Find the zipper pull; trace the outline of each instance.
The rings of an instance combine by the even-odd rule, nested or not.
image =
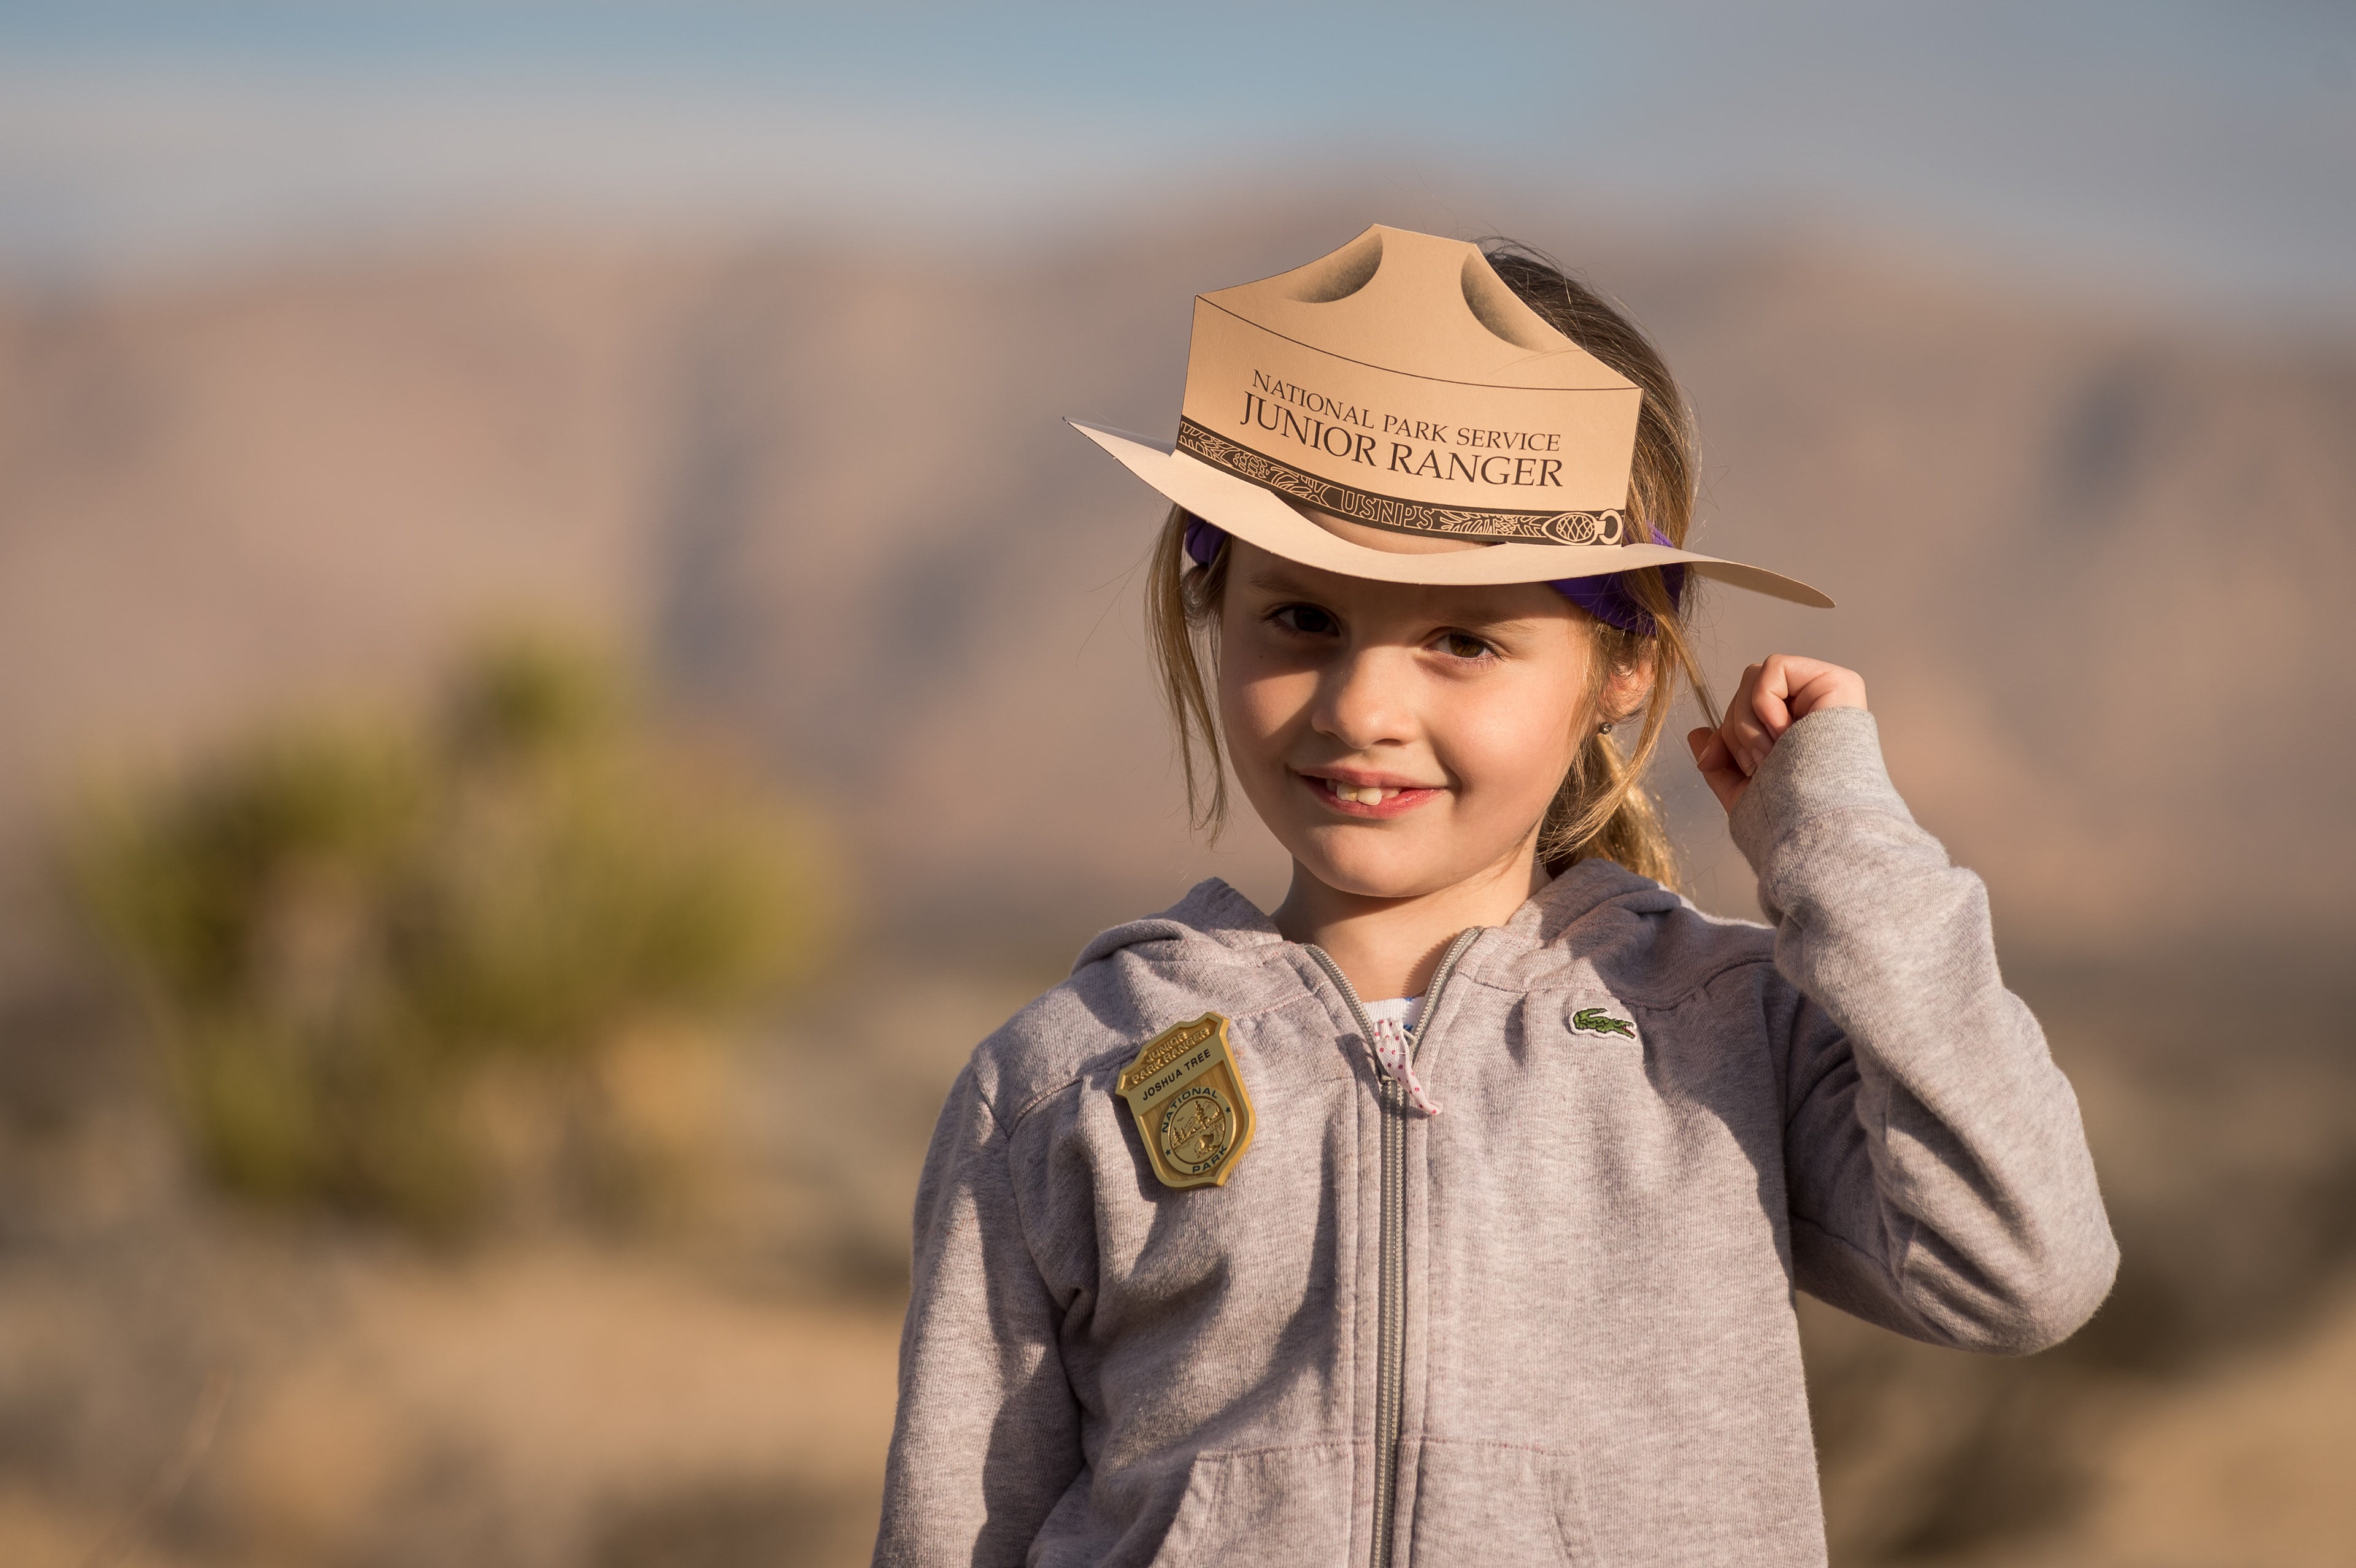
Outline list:
[[[1427,1116],[1436,1117],[1441,1114],[1441,1107],[1430,1099],[1414,1068],[1410,1045],[1398,1022],[1386,1017],[1371,1020],[1370,1043],[1381,1066],[1393,1079],[1404,1086],[1410,1103]]]

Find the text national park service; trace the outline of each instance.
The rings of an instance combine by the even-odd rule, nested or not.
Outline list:
[[[1561,459],[1539,454],[1559,451],[1560,433],[1472,428],[1376,413],[1254,370],[1254,388],[1245,393],[1241,424],[1320,449],[1334,457],[1427,478],[1502,486],[1561,486]]]

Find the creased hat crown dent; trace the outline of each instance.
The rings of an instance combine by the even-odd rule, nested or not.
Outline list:
[[[1619,545],[1631,537],[1625,507],[1642,390],[1533,313],[1472,244],[1376,226],[1340,250],[1291,272],[1197,297],[1178,449],[1202,461],[1348,519],[1391,529],[1477,539]]]
[[[1327,256],[1282,274],[1197,296],[1179,430],[1174,443],[1071,419],[1073,426],[1187,514],[1283,559],[1349,577],[1420,584],[1560,582],[1685,563],[1725,583],[1819,607],[1833,603],[1822,592],[1777,572],[1688,550],[1656,537],[1627,509],[1644,390],[1556,328],[1515,293],[1474,244],[1376,225]],[[1463,541],[1482,549],[1395,549],[1345,537],[1327,517],[1404,535]]]

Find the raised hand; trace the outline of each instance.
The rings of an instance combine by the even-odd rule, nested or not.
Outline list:
[[[1780,736],[1797,720],[1824,708],[1867,708],[1867,693],[1861,676],[1848,669],[1806,656],[1778,654],[1747,668],[1718,729],[1696,728],[1687,736],[1697,767],[1723,806],[1730,812]]]

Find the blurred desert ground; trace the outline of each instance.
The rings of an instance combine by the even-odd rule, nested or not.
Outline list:
[[[1340,199],[1316,208],[1203,208],[968,257],[860,236],[660,243],[527,233],[143,283],[15,283],[0,293],[0,795],[8,916],[0,936],[0,1557],[12,1564],[820,1564],[864,1560],[887,1433],[913,1178],[940,1096],[973,1042],[1059,972],[1089,933],[1219,873],[1266,901],[1281,868],[1248,826],[1213,852],[1188,836],[1136,623],[1151,500],[1057,421],[1072,413],[1151,432],[1173,425],[1191,293],[1298,263],[1391,212]],[[1785,646],[1865,669],[1896,774],[1916,813],[1990,882],[2004,955],[2078,1085],[2127,1259],[2115,1298],[2075,1341],[2027,1362],[1978,1362],[1910,1345],[1804,1304],[1837,1563],[2285,1567],[2356,1562],[2356,1099],[2347,609],[2356,548],[2356,336],[2282,331],[1950,265],[1933,251],[1770,227],[1676,228],[1598,211],[1521,229],[1626,301],[1663,344],[1697,400],[1707,448],[1704,548],[1784,564],[1842,600],[1834,615],[1719,595],[1711,603],[1719,673]],[[843,867],[825,976],[775,1006],[732,1050],[680,1055],[642,1090],[690,1128],[701,1196],[657,1224],[514,1219],[454,1245],[318,1211],[235,1202],[195,1171],[160,1083],[152,1029],[59,891],[59,833],[98,784],[156,776],[289,710],[389,711],[417,703],[471,637],[516,624],[563,627],[632,660],[670,719],[728,741],[832,827]],[[1706,905],[1755,908],[1713,807],[1671,771],[1664,779]]]

